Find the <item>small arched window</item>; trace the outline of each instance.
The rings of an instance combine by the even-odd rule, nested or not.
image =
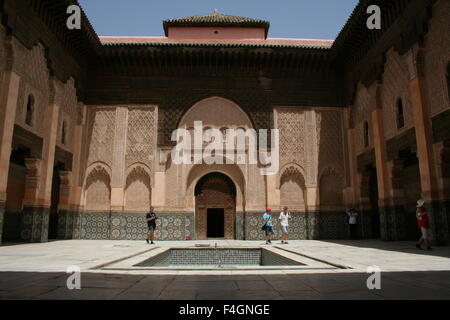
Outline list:
[[[25,123],[30,126],[34,125],[33,124],[33,117],[34,111],[35,105],[34,107],[35,101],[33,95],[29,95],[28,98],[27,102],[26,111]]]
[[[401,98],[400,97],[397,101],[396,108],[397,125],[397,129],[401,129],[404,128],[404,111],[403,102]]]
[[[227,129],[226,127],[222,127],[220,130],[222,134],[222,138],[225,143],[226,140],[227,133]]]
[[[67,125],[65,119],[62,123],[61,134],[61,142],[62,144],[66,144],[66,139]]]
[[[365,120],[363,129],[364,131],[363,133],[364,137],[364,147],[368,147],[369,145],[369,125],[367,121],[366,122]]]

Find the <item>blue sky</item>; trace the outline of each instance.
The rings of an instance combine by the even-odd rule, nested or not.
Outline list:
[[[109,36],[160,36],[165,35],[161,23],[165,19],[210,13],[217,8],[220,13],[269,20],[271,24],[268,37],[302,38],[335,39],[337,35],[349,17],[358,0],[262,0],[258,1],[252,0],[79,0],[89,19],[98,35]]]

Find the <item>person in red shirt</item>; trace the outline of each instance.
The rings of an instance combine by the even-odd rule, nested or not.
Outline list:
[[[416,214],[417,224],[421,231],[422,236],[421,237],[416,245],[417,248],[422,249],[422,243],[423,245],[424,243],[428,250],[432,250],[431,245],[430,247],[428,236],[430,227],[429,226],[429,218],[427,212],[427,211],[424,207],[425,201],[420,199],[417,203],[417,207]]]

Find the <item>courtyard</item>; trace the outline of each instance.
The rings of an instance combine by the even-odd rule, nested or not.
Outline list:
[[[153,246],[137,241],[68,240],[44,243],[3,245],[0,249],[0,299],[27,299],[50,300],[59,299],[182,300],[334,300],[361,299],[365,300],[418,299],[450,299],[450,247],[437,247],[432,251],[421,251],[415,248],[413,242],[383,242],[378,240],[340,241],[292,241],[287,245],[282,245],[276,240],[270,248],[261,241],[213,240],[158,242]],[[128,261],[137,262],[145,258],[153,251],[175,248],[190,248],[201,245],[215,247],[219,248],[262,248],[283,252],[287,255],[298,255],[305,263],[303,269],[292,267],[274,267],[263,270],[256,268],[241,268],[211,267],[206,270],[193,266],[180,268],[140,268],[126,267]],[[68,290],[66,283],[70,274],[66,273],[68,266],[78,266],[81,271],[81,290]],[[367,289],[368,269],[372,265],[381,269],[381,290],[371,290]]]

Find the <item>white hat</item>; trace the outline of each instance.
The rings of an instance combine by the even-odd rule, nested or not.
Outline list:
[[[418,208],[423,207],[423,206],[425,203],[425,201],[421,199],[422,200],[418,200],[417,202],[417,206]]]

